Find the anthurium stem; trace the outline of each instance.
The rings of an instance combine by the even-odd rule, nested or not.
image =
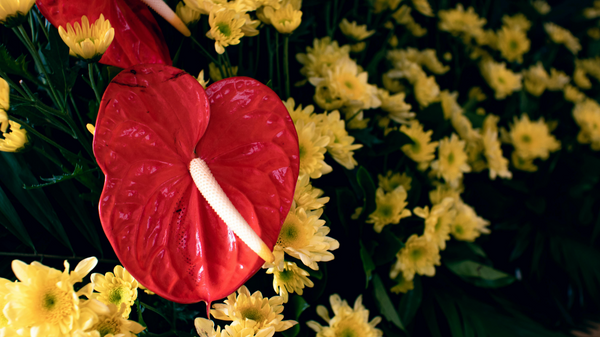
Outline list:
[[[231,202],[212,174],[207,164],[201,158],[195,158],[190,162],[189,169],[192,177],[199,191],[211,207],[225,223],[246,245],[264,260],[270,263],[274,261],[274,257],[271,251],[257,234],[253,230]]]
[[[96,86],[96,85],[94,77],[94,72],[93,63],[88,63],[88,68],[89,74],[90,84],[93,90],[97,100],[97,101],[99,105],[101,101],[101,97]]]

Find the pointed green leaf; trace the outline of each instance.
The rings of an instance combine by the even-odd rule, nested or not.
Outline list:
[[[293,320],[300,322],[299,317],[306,309],[311,306],[300,296],[295,295],[291,297],[289,302],[285,305],[286,313],[286,317],[292,317]],[[282,332],[285,337],[296,337],[300,330],[300,323],[295,325],[291,328]]]
[[[368,288],[369,281],[371,280],[372,274],[372,273],[375,269],[375,264],[374,264],[368,251],[364,245],[362,241],[360,241],[360,255],[366,277],[366,283],[365,288]]]
[[[373,181],[370,174],[365,168],[361,166],[357,172],[357,182],[362,190],[364,198],[363,214],[368,215],[375,211],[376,207],[375,198],[376,186]]]
[[[381,313],[386,319],[395,325],[402,330],[405,330],[405,328],[401,321],[397,311],[392,303],[387,291],[383,283],[377,274],[373,274],[373,282],[374,294],[377,300],[378,305]]]
[[[413,280],[414,285],[414,289],[409,291],[403,295],[399,305],[398,313],[399,313],[401,320],[405,326],[408,326],[416,314],[421,304],[423,294],[422,285],[419,277],[415,276]]]
[[[19,56],[16,60],[12,58],[7,49],[5,45],[0,45],[0,70],[5,73],[9,74],[32,81],[37,81],[29,72],[27,63],[24,55]]]
[[[505,286],[511,284],[516,280],[515,277],[497,270],[491,267],[472,261],[460,261],[458,262],[448,262],[445,264],[448,269],[465,280],[478,286],[488,288],[496,288]]]
[[[0,223],[6,228],[22,242],[30,247],[35,251],[35,248],[29,235],[25,227],[9,199],[2,189],[0,187]]]

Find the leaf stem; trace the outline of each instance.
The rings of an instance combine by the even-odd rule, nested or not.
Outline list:
[[[200,47],[203,52],[216,64],[220,64],[219,63],[204,47],[192,36],[190,36],[191,40],[199,47]]]
[[[97,101],[99,105],[101,101],[101,97],[99,94],[94,78],[94,72],[93,63],[88,63],[88,70],[90,82],[90,84],[93,90],[97,100]]]

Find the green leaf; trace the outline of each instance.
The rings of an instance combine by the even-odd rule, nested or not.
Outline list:
[[[402,323],[403,321],[404,326],[408,326],[416,314],[421,304],[423,295],[423,291],[421,282],[419,277],[415,276],[413,280],[414,285],[414,289],[409,291],[403,295],[399,305],[398,313],[399,313]]]
[[[516,279],[512,276],[485,265],[472,261],[462,261],[458,262],[447,262],[445,266],[457,275],[466,281],[474,284],[480,287],[491,288],[499,288],[513,283]]]
[[[381,313],[387,320],[395,325],[402,330],[406,330],[401,320],[390,299],[386,289],[378,275],[374,273],[373,278],[374,295],[377,300],[377,304],[379,308]]]
[[[374,147],[374,145],[378,144],[382,144],[384,141],[378,138],[372,133],[373,127],[369,127],[364,129],[353,129],[349,130],[349,135],[355,138],[355,143],[359,143],[364,145],[370,148]]]
[[[73,173],[67,173],[62,175],[56,176],[49,178],[40,178],[41,180],[46,181],[46,183],[27,186],[22,187],[27,190],[41,188],[59,183],[65,181],[69,180],[90,172],[97,171],[97,168],[90,169],[84,171],[80,165],[76,165]]]
[[[348,236],[354,231],[351,231],[348,222],[348,214],[353,211],[355,205],[356,199],[352,191],[347,188],[341,189],[336,189],[336,202],[338,215],[340,222]]]
[[[9,53],[5,45],[0,45],[0,70],[5,73],[15,75],[22,78],[35,82],[37,82],[37,79],[31,75],[27,69],[28,67],[26,60],[24,55],[19,56],[15,61]]]
[[[66,99],[66,94],[71,88],[68,87],[69,80],[67,79],[70,77],[68,64],[69,56],[69,49],[60,37],[58,31],[55,27],[51,26],[49,30],[49,49],[43,49],[42,52],[45,58],[47,67],[50,69],[49,77],[52,84],[63,96],[62,97]]]
[[[376,156],[380,156],[392,153],[398,151],[400,151],[402,146],[408,144],[412,144],[413,142],[409,136],[402,132],[397,131],[393,131],[384,137],[384,141],[383,145],[379,146],[375,146],[374,150],[368,155]]]
[[[21,156],[16,154],[0,152],[0,165],[3,169],[3,174],[0,174],[0,180],[10,191],[30,214],[38,221],[54,236],[73,252],[70,242],[62,224],[58,218],[50,202],[42,190],[24,190],[23,185],[33,185],[38,183]]]
[[[293,320],[300,321],[299,318],[302,313],[311,306],[300,296],[295,296],[291,297],[290,301],[285,305],[286,317],[291,316]],[[300,330],[300,324],[296,324],[291,328],[282,332],[285,337],[296,337]]]
[[[363,268],[366,276],[366,284],[365,289],[369,287],[368,286],[370,280],[372,276],[372,273],[375,269],[375,264],[374,264],[368,251],[361,240],[360,243],[360,254],[361,260],[363,264]]]
[[[456,305],[453,301],[448,299],[445,293],[440,294],[436,292],[435,295],[438,304],[441,308],[446,318],[450,328],[451,334],[454,337],[460,337],[464,336],[462,327],[463,325]]]
[[[392,262],[395,258],[397,253],[404,245],[402,241],[386,226],[378,236],[378,241],[379,245],[375,249],[373,256],[373,259],[376,265],[379,266]]]
[[[365,168],[361,166],[357,172],[357,182],[362,190],[364,198],[363,214],[368,215],[372,213],[376,209],[375,196],[376,188],[374,183],[369,173]]]
[[[444,122],[444,116],[442,107],[440,103],[433,103],[426,108],[419,112],[419,121],[425,122],[440,123]]]
[[[29,235],[25,227],[9,199],[2,189],[0,187],[0,223],[6,228],[22,242],[32,248],[35,253],[35,248]]]

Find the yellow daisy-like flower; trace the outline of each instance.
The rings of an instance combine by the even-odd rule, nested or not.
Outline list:
[[[451,229],[451,233],[455,239],[459,240],[472,242],[482,234],[486,234],[491,233],[487,227],[490,222],[478,216],[477,215],[474,209],[470,206],[463,203],[460,203],[454,206],[457,212],[456,216],[450,227]]]
[[[519,154],[515,151],[514,151],[511,156],[511,161],[513,165],[516,169],[528,172],[533,172],[537,171],[538,167],[533,163],[534,158],[523,158],[519,157]]]
[[[330,141],[327,146],[327,150],[336,161],[347,169],[352,170],[357,164],[357,163],[353,156],[355,150],[362,148],[363,144],[354,144],[354,137],[349,136],[345,126],[344,120],[340,119],[340,114],[338,110],[328,113],[317,115],[320,117],[318,123],[323,135],[329,137]]]
[[[329,312],[326,307],[321,305],[317,306],[317,313],[321,318],[327,322],[328,326],[323,326],[315,321],[310,321],[306,324],[317,333],[315,337],[353,336],[368,337],[380,337],[384,332],[374,327],[381,322],[381,317],[378,316],[369,321],[369,311],[362,304],[362,294],[357,298],[352,309],[347,302],[341,299],[339,295],[335,294],[330,296],[330,302],[334,315],[333,319],[329,316]]]
[[[97,273],[91,274],[91,280],[97,293],[92,294],[92,298],[96,299],[105,304],[113,304],[119,308],[120,308],[123,303],[127,306],[123,313],[123,317],[128,318],[131,311],[131,307],[134,303],[137,296],[138,283],[122,266],[118,265],[114,267],[114,275],[111,271],[104,275]]]
[[[30,10],[35,3],[35,0],[5,0],[0,5],[0,23],[10,28],[15,27],[27,20],[27,15]]]
[[[575,56],[582,48],[578,38],[573,36],[571,32],[553,23],[545,23],[544,28],[552,41],[558,44],[564,44],[567,49],[569,49]]]
[[[487,20],[479,17],[472,7],[469,7],[466,12],[462,4],[458,4],[455,9],[443,10],[439,11],[438,15],[440,19],[438,26],[440,30],[450,32],[453,36],[464,35],[468,37],[473,36],[475,32],[481,31]]]
[[[58,30],[61,38],[70,49],[69,51],[70,55],[84,59],[94,61],[98,61],[113,41],[115,32],[108,20],[105,20],[103,14],[90,26],[88,18],[84,15],[81,19],[81,25],[76,21],[72,27],[69,23],[66,26],[66,31],[61,25]]]
[[[305,265],[314,270],[318,270],[318,266],[317,262],[324,262],[333,260],[334,256],[331,252],[339,247],[339,242],[325,235],[329,234],[330,228],[325,225],[325,220],[319,220],[324,210],[320,209],[312,212],[307,212],[301,208],[292,208],[288,214],[280,232],[275,249],[277,251],[275,264],[279,270],[283,270],[282,253],[285,252],[291,256],[301,260]]]
[[[413,5],[417,11],[426,16],[432,17],[434,16],[433,11],[428,1],[426,0],[412,0]]]
[[[532,7],[533,6],[536,11],[542,15],[545,15],[550,12],[551,8],[547,2],[543,0],[534,0],[532,1],[531,2]]]
[[[400,126],[400,131],[404,133],[411,138],[414,144],[407,144],[402,146],[401,149],[404,153],[414,161],[418,163],[425,163],[424,168],[428,167],[428,163],[435,158],[434,152],[438,145],[438,142],[431,142],[431,136],[433,132],[432,130],[425,132],[422,125],[418,121],[414,120],[408,127],[404,125]]]
[[[269,19],[274,28],[281,34],[291,34],[299,26],[301,22],[302,13],[299,9],[295,9],[293,5],[289,3],[276,10],[272,7],[266,7],[264,11],[265,16]]]
[[[379,187],[388,193],[394,191],[397,187],[402,186],[405,191],[410,191],[411,187],[412,178],[405,173],[399,174],[401,173],[393,173],[392,171],[388,171],[385,177],[381,175],[378,175],[378,181]]]
[[[202,86],[205,90],[210,80],[205,80],[204,77],[204,70],[201,70],[197,78],[197,80],[201,86]]]
[[[338,93],[333,91],[327,83],[321,81],[316,87],[315,92],[314,99],[318,106],[325,110],[336,110],[342,108],[345,102],[341,98]]]
[[[526,16],[521,13],[518,13],[512,16],[505,15],[502,17],[502,21],[505,26],[511,29],[513,29],[520,30],[525,32],[529,30],[531,27],[531,23],[527,18]]]
[[[593,86],[585,71],[582,67],[578,66],[576,66],[573,75],[573,80],[578,87],[582,89],[589,89]],[[576,62],[577,64],[577,59]]]
[[[549,80],[549,76],[540,61],[536,65],[532,65],[529,69],[523,71],[525,89],[531,94],[538,97],[545,91],[547,84]]]
[[[483,101],[487,99],[487,97],[483,92],[481,88],[481,87],[476,86],[474,87],[473,87],[469,90],[468,95],[469,99],[474,99],[479,102]]]
[[[422,37],[427,33],[427,29],[424,28],[415,22],[414,18],[410,14],[412,9],[406,5],[402,5],[397,11],[392,14],[392,18],[393,18],[400,24],[406,27],[410,31],[413,36],[418,37]]]
[[[390,77],[390,72],[387,72],[382,75],[382,81],[385,89],[391,92],[392,93],[396,93],[403,92],[405,89],[404,85],[401,84],[399,80],[394,78]]]
[[[450,138],[447,137],[441,140],[439,144],[438,160],[433,161],[431,165],[432,169],[436,173],[438,178],[443,177],[445,181],[451,185],[457,185],[459,180],[463,177],[463,173],[470,172],[471,168],[467,163],[467,155],[465,152],[465,141],[461,141],[456,134],[453,133]]]
[[[513,92],[521,90],[522,86],[522,74],[517,74],[506,68],[505,63],[496,63],[490,58],[482,61],[479,66],[482,74],[484,78],[490,86],[495,92],[495,98],[499,100],[503,99],[512,94]]]
[[[306,123],[302,120],[298,120],[295,124],[298,135],[299,143],[300,176],[307,175],[314,179],[321,177],[324,174],[330,173],[333,169],[324,162],[324,153],[327,151],[326,146],[328,146],[330,142],[330,137],[322,135],[320,130],[316,126],[314,122]]]
[[[214,321],[203,318],[196,318],[194,322],[197,331],[200,337],[272,337],[275,332],[275,327],[271,326],[261,329],[255,333],[255,327],[259,324],[252,320],[238,321],[234,321],[231,325],[227,325],[222,329],[218,325],[215,329]]]
[[[313,187],[308,176],[304,174],[304,176],[299,177],[296,187],[294,195],[294,200],[297,208],[303,208],[307,211],[311,211],[319,209],[323,207],[330,199],[329,197],[320,197],[324,194],[323,190]]]
[[[594,99],[585,99],[575,105],[572,113],[576,123],[579,125],[580,129],[577,139],[580,144],[591,144],[592,150],[596,151],[600,150],[600,106]]]
[[[529,159],[540,158],[544,160],[548,158],[550,153],[560,149],[560,142],[556,140],[554,136],[550,134],[548,126],[542,118],[534,122],[530,121],[527,114],[523,114],[520,119],[514,118],[514,124],[511,125],[509,136],[511,142],[515,148],[516,152],[520,158]]]
[[[216,82],[225,78],[236,76],[238,71],[238,66],[231,66],[227,64],[223,65],[223,73],[221,73],[221,69],[213,62],[212,61],[209,65],[209,77],[212,81]],[[225,77],[221,76],[224,75]]]
[[[383,188],[378,188],[376,192],[376,210],[370,214],[368,220],[365,222],[374,224],[374,231],[380,234],[384,226],[391,224],[398,224],[402,218],[408,217],[411,215],[411,211],[405,208],[408,204],[406,201],[407,193],[403,186],[399,186],[391,192],[387,193],[384,192]]]
[[[273,283],[274,290],[282,297],[284,303],[288,303],[289,293],[296,293],[302,296],[304,287],[313,287],[314,283],[308,278],[309,273],[302,269],[292,262],[285,262],[283,271],[279,271],[276,267],[269,268],[266,272],[268,274],[273,274],[274,278]]]
[[[406,293],[409,291],[414,289],[414,284],[413,280],[408,281],[402,276],[404,275],[400,273],[394,280],[398,283],[390,289],[394,294]]]
[[[445,198],[452,198],[455,204],[461,200],[460,195],[463,191],[463,186],[454,187],[447,184],[438,184],[435,189],[429,192],[430,202],[434,205],[441,203]]]
[[[314,113],[314,105],[308,105],[303,109],[301,104],[296,107],[295,101],[291,96],[287,101],[283,101],[283,102],[287,109],[294,123],[295,123],[299,120],[303,120],[307,124],[311,122],[317,122],[313,119]]]
[[[497,34],[497,47],[500,51],[503,57],[510,62],[515,61],[522,64],[524,54],[530,50],[530,41],[527,37],[525,31],[515,28],[510,28],[504,25],[501,30]]]
[[[563,90],[564,87],[569,83],[570,79],[564,72],[556,70],[555,68],[551,68],[550,76],[547,83],[547,89],[552,91],[556,91]]]
[[[498,139],[498,132],[496,124],[499,119],[497,116],[489,114],[484,121],[483,142],[484,153],[489,171],[490,179],[494,180],[498,176],[508,179],[512,179],[512,174],[508,169],[508,161],[503,155],[500,142]],[[491,125],[486,125],[486,123]]]
[[[125,319],[124,311],[128,308],[125,303],[118,306],[111,304],[106,305],[96,300],[90,300],[83,304],[84,309],[89,309],[95,314],[92,320],[88,321],[87,326],[80,330],[75,332],[74,336],[81,337],[134,337],[146,328],[136,322]]]
[[[330,37],[325,37],[321,39],[314,39],[313,43],[313,47],[306,47],[307,54],[302,53],[296,54],[296,58],[303,66],[300,71],[302,75],[306,76],[307,78],[316,77],[325,77],[327,73],[327,69],[331,68],[334,63],[338,60],[349,56],[350,46],[347,45],[340,47],[337,41],[332,41]],[[338,108],[329,108],[325,110],[334,110]]]
[[[191,25],[197,23],[200,19],[201,13],[190,6],[186,6],[184,2],[180,1],[177,6],[176,9],[176,15],[187,25]]]
[[[451,208],[455,201],[451,198],[445,198],[441,203],[434,205],[429,211],[429,206],[425,206],[424,208],[416,207],[413,211],[414,214],[424,219],[425,221],[424,237],[427,239],[436,243],[440,250],[444,250],[446,247],[446,243],[450,238],[449,234],[450,232],[450,225],[454,219],[456,212]]]
[[[28,265],[16,259],[12,263],[13,271],[20,282],[8,284],[9,292],[5,299],[9,302],[4,308],[3,312],[11,328],[29,330],[33,336],[61,336],[81,326],[84,318],[87,322],[88,317],[80,316],[80,295],[89,296],[92,290],[92,284],[86,285],[77,292],[74,291],[74,284],[80,282],[98,262],[94,256],[81,261],[73,271],[69,272],[69,263],[64,261],[65,269],[64,273],[36,262]]]
[[[356,20],[351,23],[345,18],[340,22],[339,26],[343,34],[348,37],[355,41],[361,41],[371,36],[375,33],[375,30],[368,31],[366,25],[357,25]]]
[[[416,114],[414,112],[410,112],[412,105],[405,103],[405,93],[402,92],[392,95],[387,90],[378,88],[377,91],[379,100],[382,102],[381,107],[382,110],[388,112],[387,117],[396,122],[402,124],[408,124],[410,120],[414,119]]]
[[[278,332],[286,330],[298,323],[292,320],[283,321],[284,316],[281,313],[284,308],[282,304],[284,303],[283,297],[279,296],[275,296],[270,298],[264,298],[259,290],[251,294],[245,286],[241,286],[236,293],[229,295],[223,304],[219,303],[213,304],[213,308],[209,312],[217,319],[227,321],[235,321],[242,322],[253,321],[257,323],[253,326],[254,333],[259,333],[264,329],[268,329],[272,327]]]
[[[390,273],[390,278],[395,279],[401,272],[405,280],[409,281],[413,280],[415,274],[431,276],[435,276],[435,265],[440,266],[440,257],[438,245],[433,240],[429,240],[424,236],[418,236],[414,234],[409,237],[404,246],[396,255],[397,259],[396,263],[392,267]]]
[[[7,152],[18,152],[23,149],[28,142],[29,142],[27,133],[25,129],[22,129],[20,124],[16,122],[12,121],[8,121],[8,125],[10,126],[10,130],[7,129],[8,132],[2,132],[3,139],[0,139],[0,151]],[[5,128],[2,124],[1,128]]]
[[[236,10],[224,9],[216,12],[211,11],[209,15],[209,22],[211,29],[207,32],[206,36],[211,39],[215,40],[215,49],[219,54],[223,54],[225,51],[225,47],[232,45],[236,45],[240,43],[240,38],[244,36],[241,27],[245,24],[246,20],[245,18],[238,18]]]
[[[582,101],[587,97],[575,87],[571,85],[566,85],[564,88],[564,99],[573,103],[577,103]]]
[[[414,89],[415,97],[421,108],[422,109],[428,106],[432,103],[439,101],[440,89],[436,81],[434,76],[420,76],[416,81],[414,85]]]
[[[363,51],[366,47],[366,43],[364,42],[360,42],[350,45],[350,48],[351,52],[355,53],[359,53]]]
[[[443,90],[439,95],[441,103],[444,116],[445,119],[451,119],[454,114],[462,114],[463,110],[457,101],[458,96],[458,92],[451,93],[447,90]]]
[[[8,82],[2,78],[0,78],[0,132],[6,132],[9,125],[9,121],[7,113],[9,109],[10,105],[10,88]]]

